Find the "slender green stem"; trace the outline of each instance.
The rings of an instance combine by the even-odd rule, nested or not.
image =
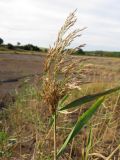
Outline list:
[[[57,158],[57,153],[56,140],[56,112],[55,110],[54,117],[54,160],[57,160],[56,156]]]

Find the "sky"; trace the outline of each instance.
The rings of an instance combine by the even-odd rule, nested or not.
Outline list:
[[[5,43],[17,44],[18,41],[22,44],[28,44],[28,43],[40,46],[41,47],[47,47],[52,46],[56,39],[57,33],[60,29],[69,13],[77,9],[76,15],[78,19],[76,24],[76,28],[88,27],[82,32],[82,36],[77,39],[70,47],[75,47],[85,43],[86,45],[83,50],[99,50],[120,51],[120,0],[0,0],[0,37],[3,38]]]

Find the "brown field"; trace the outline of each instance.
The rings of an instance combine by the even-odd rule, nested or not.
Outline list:
[[[23,81],[20,79],[19,81],[19,78],[26,76],[28,76],[29,79],[29,76],[37,74],[41,74],[43,71],[44,56],[35,55],[31,55],[9,54],[0,54],[0,81],[4,81],[8,80],[17,79],[18,77],[18,81],[4,83],[0,83],[0,96],[9,92],[14,91],[15,88],[19,87],[20,83],[21,85]],[[82,84],[89,83],[114,83],[118,83],[120,80],[120,58],[109,58],[103,57],[75,56],[70,56],[69,60],[70,59],[75,62],[75,60],[78,66],[77,69],[80,69],[80,77],[78,74],[78,79],[80,80]],[[83,67],[79,66],[83,63]],[[77,74],[78,70],[75,71],[77,72],[73,74]],[[24,77],[23,80],[25,79]]]
[[[36,93],[32,87],[26,93],[20,91],[20,95],[15,103],[7,109],[7,112],[2,112],[0,119],[0,128],[8,133],[9,133],[9,139],[15,140],[15,144],[10,148],[10,152],[12,156],[7,155],[8,153],[8,142],[5,142],[4,146],[2,146],[5,152],[5,154],[1,160],[28,160],[32,159],[37,160],[53,160],[53,131],[49,125],[49,115],[50,117],[49,109],[42,106],[39,103],[38,96],[39,98],[39,91]],[[77,69],[72,72],[72,76],[76,75],[74,81],[83,89],[80,91],[75,91],[70,99],[75,99],[79,97],[87,94],[96,93],[115,86],[118,86],[120,82],[120,58],[91,57],[87,56],[69,56],[69,60],[75,62]],[[117,147],[119,143],[120,133],[120,120],[119,116],[120,108],[120,97],[119,92],[106,100],[103,106],[89,124],[92,128],[92,133],[93,143],[89,152],[89,160],[106,160],[106,157],[110,156],[114,151]],[[31,82],[33,82],[34,76],[31,79],[31,75],[40,74],[43,72],[43,65],[45,58],[44,56],[32,55],[0,54],[0,92],[1,102],[6,103],[8,93],[14,93],[15,90],[19,90],[22,86],[26,80],[26,78],[18,79],[21,77],[28,76],[27,78],[32,86]],[[83,113],[87,109],[91,103],[89,105],[85,105],[75,113],[58,117],[57,132],[57,143],[58,149],[62,143],[64,139],[71,129],[71,127],[77,119],[78,115]],[[79,160],[85,147],[86,143],[86,139],[89,133],[89,126],[81,131],[68,147],[65,154],[59,160]],[[120,160],[120,155],[119,150],[117,150],[109,160]],[[2,83],[3,80],[10,80],[17,79],[16,81]],[[4,113],[6,115],[3,117]]]
[[[2,97],[6,96],[6,94],[13,92],[14,92],[15,88],[19,88],[22,84],[25,79],[25,78],[20,79],[21,77],[28,76],[28,77],[34,74],[38,74],[42,73],[43,69],[44,56],[30,55],[26,55],[12,54],[0,54],[0,97]],[[6,82],[7,79],[9,81],[7,82]],[[2,81],[6,81],[3,83],[2,82]],[[13,80],[12,82],[10,81]]]

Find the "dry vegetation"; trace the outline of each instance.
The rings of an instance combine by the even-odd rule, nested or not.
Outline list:
[[[16,100],[14,104],[5,109],[0,112],[0,154],[1,160],[53,160],[53,155],[58,154],[54,151],[60,148],[76,122],[79,115],[81,115],[94,103],[92,102],[83,105],[75,110],[72,109],[61,114],[57,114],[57,108],[65,96],[65,94],[67,98],[64,105],[80,97],[90,94],[101,92],[119,85],[120,78],[118,74],[120,70],[109,69],[109,67],[99,66],[99,64],[86,64],[87,60],[87,57],[78,58],[69,56],[68,50],[65,50],[76,37],[80,35],[81,30],[76,30],[70,33],[66,33],[74,24],[76,22],[75,13],[72,13],[67,19],[64,25],[61,29],[58,35],[58,38],[53,47],[49,48],[48,56],[45,65],[45,71],[43,77],[36,77],[33,85],[24,85],[24,86],[20,93],[16,93]],[[64,153],[57,159],[64,160],[120,160],[120,119],[119,115],[120,111],[120,91],[107,96],[98,111],[94,116],[76,136],[72,140],[68,145]],[[114,79],[107,80],[108,73],[110,78],[114,73]],[[73,52],[82,46],[80,46],[72,50]],[[55,120],[56,115],[56,125],[52,122]],[[95,83],[88,83],[93,82]]]

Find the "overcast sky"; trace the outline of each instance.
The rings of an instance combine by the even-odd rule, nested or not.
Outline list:
[[[83,43],[87,44],[84,50],[120,50],[120,0],[0,0],[0,37],[4,38],[5,44],[9,42],[15,44],[18,42],[21,42],[21,44],[25,44],[30,43],[40,46],[47,47],[50,45],[52,45],[56,38],[56,34],[59,29],[64,22],[69,13],[77,8],[77,14],[78,20],[76,26],[82,28],[83,26],[88,27],[83,33],[84,34],[71,45],[76,46]]]

